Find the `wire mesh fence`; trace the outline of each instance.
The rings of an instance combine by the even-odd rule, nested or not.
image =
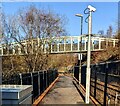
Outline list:
[[[33,101],[44,92],[45,89],[56,79],[58,75],[58,71],[55,69],[49,69],[51,70],[43,71],[39,71],[31,73],[20,73],[16,75],[12,76],[8,79],[4,79],[3,77],[2,82],[2,84],[10,84],[25,85],[32,85],[33,87]]]

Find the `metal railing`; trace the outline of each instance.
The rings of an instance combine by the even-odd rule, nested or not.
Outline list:
[[[0,56],[18,55],[27,55],[29,51],[32,54],[37,53],[35,52],[38,48],[39,49],[43,50],[44,53],[48,53],[48,52],[53,54],[64,53],[73,53],[86,52],[87,50],[87,39],[88,41],[87,35],[82,35],[80,36],[64,36],[52,38],[51,40],[49,39],[43,39],[37,38],[39,39],[33,39],[30,41],[27,40],[21,41],[21,44],[25,46],[24,47],[22,46],[17,42],[13,42],[9,44],[0,44]],[[105,38],[101,37],[99,35],[97,36],[92,36],[91,39],[92,43],[91,44],[91,50],[94,51],[100,51],[105,50],[108,46],[112,46],[113,47],[117,46],[118,42],[118,39],[109,38]],[[42,46],[39,45],[41,41],[44,42],[44,43],[40,45]],[[27,49],[29,48],[30,50]]]
[[[32,85],[33,87],[33,101],[40,95],[41,95],[48,86],[56,79],[58,75],[58,71],[56,69],[52,69],[50,70],[44,71],[40,71],[32,73],[20,73],[16,75],[12,76],[11,77],[9,80],[5,80],[3,77],[2,84],[11,84],[26,85]]]
[[[96,64],[92,64],[91,67],[91,77],[90,88],[90,92],[91,96],[92,96],[102,105],[113,104],[120,103],[120,96],[115,95],[118,94],[120,94],[120,61],[111,61],[113,62],[108,62]],[[75,69],[74,72],[74,76],[79,82],[79,79],[82,85],[86,88],[86,65],[83,65],[81,69],[81,73],[80,73],[79,73],[78,68],[73,68]],[[80,77],[79,74],[80,74],[81,74],[81,75],[81,79],[78,78]]]

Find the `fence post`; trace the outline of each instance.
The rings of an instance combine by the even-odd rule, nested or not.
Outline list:
[[[106,101],[107,89],[107,85],[108,73],[108,63],[106,62],[105,74],[105,78],[104,91],[104,101],[103,105],[106,106]]]
[[[20,85],[22,85],[22,75],[23,74],[19,73],[20,79]]]
[[[78,76],[77,74],[77,80],[79,81],[79,76],[80,72],[79,74],[80,70],[80,59],[78,59],[77,68],[76,68]],[[79,84],[79,82],[77,83]]]
[[[98,64],[96,64],[95,77],[95,81],[94,94],[94,98],[96,98],[96,88],[97,80],[97,76]]]
[[[48,81],[47,76],[47,71],[49,70],[46,70],[46,87],[48,87],[48,86],[47,79]]]
[[[46,78],[47,80],[46,75],[46,69],[44,72],[44,77],[45,89],[46,89],[47,87]]]
[[[43,73],[43,92],[45,89],[44,78],[44,70]]]
[[[40,96],[40,75],[38,70],[38,90]]]
[[[33,76],[31,72],[31,83],[33,86]]]
[[[117,91],[116,93],[115,102],[115,106],[117,106],[118,102],[118,97],[120,97],[120,93],[119,95]]]
[[[75,65],[73,68],[73,75],[75,78]]]

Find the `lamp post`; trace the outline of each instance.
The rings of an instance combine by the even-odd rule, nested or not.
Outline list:
[[[81,32],[81,36],[82,35],[82,31],[83,27],[82,29],[83,25],[83,15],[81,14],[75,14],[75,16],[80,17],[81,17],[81,30],[80,28]]]
[[[81,77],[81,61],[82,57],[81,59],[82,55],[81,57],[82,54],[80,54],[82,53],[78,54],[79,59],[78,57],[78,59],[79,63],[78,61],[80,68],[79,77],[80,75],[79,79],[79,83],[81,83],[81,79],[80,81]],[[74,16],[81,17],[81,28],[80,31],[81,29],[81,34],[82,36],[83,23],[83,15],[81,14],[77,14]],[[81,37],[80,42],[80,53],[81,51],[81,49],[82,37]]]
[[[90,74],[91,72],[90,65],[91,51],[91,41],[92,27],[92,12],[96,11],[96,9],[90,5],[88,7],[89,11],[88,22],[88,42],[87,55],[87,62],[86,75],[86,91],[85,100],[86,104],[89,104],[90,88]]]

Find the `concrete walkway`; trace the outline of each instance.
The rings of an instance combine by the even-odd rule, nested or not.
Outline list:
[[[56,83],[49,92],[44,98],[40,104],[84,104],[84,102],[82,98],[74,85],[72,81],[73,79],[73,78],[66,76],[60,76],[60,77]]]

